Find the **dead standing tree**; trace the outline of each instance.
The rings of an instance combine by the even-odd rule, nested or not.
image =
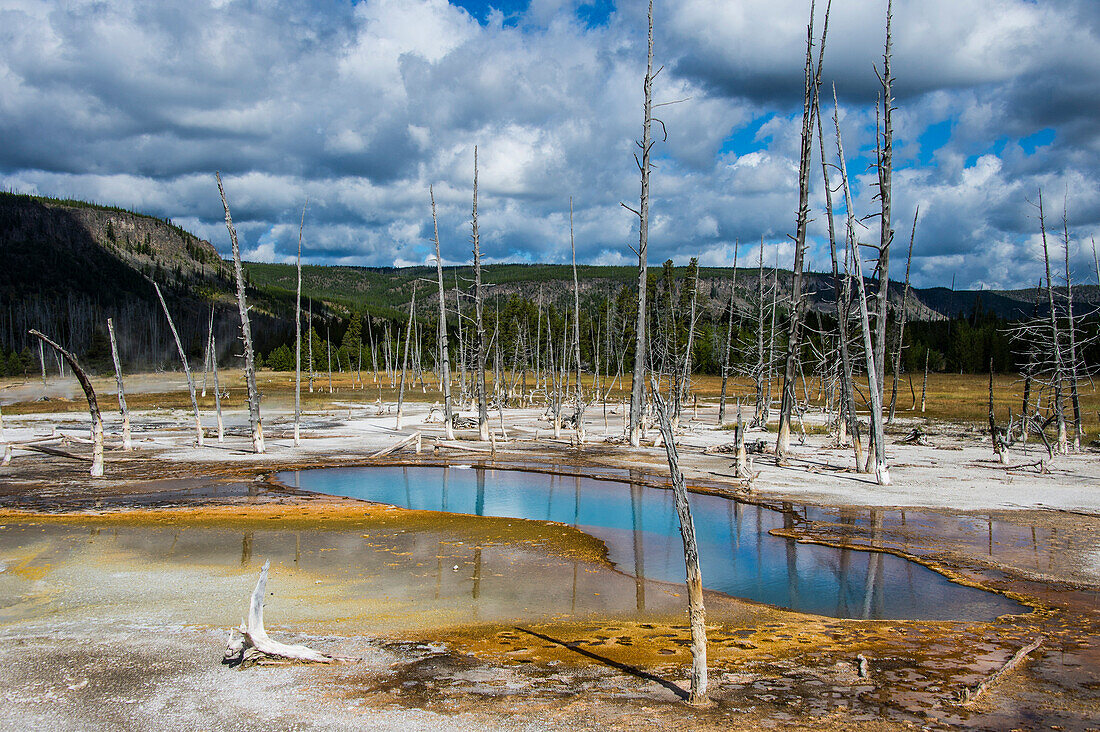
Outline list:
[[[85,394],[92,423],[91,430],[93,453],[90,474],[93,478],[104,477],[104,432],[103,423],[96,396],[90,379],[73,354],[37,330],[31,329],[28,333],[49,346],[62,358],[68,363],[73,373],[77,378]]]
[[[301,256],[304,227],[304,218],[308,200],[303,206],[300,228],[296,263],[297,273],[295,320],[295,393],[294,416],[294,434],[293,443],[295,447],[300,445],[301,386],[301,308],[300,304],[302,283],[301,266]]]
[[[440,381],[443,394],[445,435],[447,440],[454,440],[453,426],[449,352],[448,350],[447,323],[443,274],[434,191],[430,185],[429,190],[432,212],[438,286],[439,308],[439,324],[437,329],[438,347],[442,368],[442,372]]]
[[[907,309],[910,286],[910,276],[913,244],[915,237],[915,231],[919,215],[919,204],[915,211],[907,255],[906,272],[896,343],[896,347],[894,352],[891,395],[889,413],[886,423],[894,423],[898,386],[901,364],[901,358],[904,340],[904,334],[907,317]]]
[[[169,327],[175,341],[187,381],[189,393],[193,408],[195,421],[197,446],[202,447],[204,443],[204,437],[199,408],[196,396],[196,391],[187,357],[176,328],[158,284],[154,280],[153,285],[168,322]]]
[[[801,137],[799,174],[799,207],[797,215],[792,281],[791,305],[788,323],[787,344],[776,447],[777,460],[785,457],[789,448],[791,414],[795,407],[796,396],[795,389],[799,371],[803,306],[802,299],[802,274],[805,251],[806,234],[809,218],[809,179],[812,160],[813,123],[818,106],[815,102],[820,81],[831,1],[827,4],[820,47],[815,72],[813,54],[813,27],[815,3],[811,0],[809,22],[807,27],[803,115]]]
[[[414,279],[408,319],[399,386],[396,419],[396,429],[400,430],[402,426],[404,393],[408,366],[410,341],[412,340],[412,333],[414,326],[414,314],[415,306],[417,281]]]
[[[653,145],[651,130],[652,124],[652,88],[655,75],[653,68],[653,4],[650,0],[648,7],[647,71],[644,80],[644,106],[643,139],[638,144],[641,150],[641,159],[634,155],[641,174],[641,191],[638,211],[624,204],[620,204],[635,213],[639,218],[638,275],[638,307],[635,331],[635,357],[631,396],[628,435],[630,444],[635,447],[640,446],[645,408],[645,361],[647,348],[646,325],[648,314],[646,303],[647,271],[647,254],[649,219],[650,155]]]
[[[574,289],[574,328],[575,380],[575,401],[576,399],[574,422],[578,443],[583,444],[585,440],[584,417],[584,405],[581,378],[582,365],[581,360],[580,327],[579,286],[576,264],[576,255],[573,225],[573,204],[572,197],[570,197],[570,237],[572,260],[572,269]]]
[[[476,359],[476,385],[478,404],[478,418],[479,440],[489,441],[489,432],[485,373],[486,359],[486,349],[483,316],[483,295],[481,271],[481,261],[477,212],[478,172],[478,147],[474,147],[474,170],[472,220],[472,232],[475,284],[475,326],[474,343]]]
[[[132,450],[132,443],[129,414],[126,402],[121,364],[112,319],[108,317],[107,324],[117,385],[117,396],[122,423],[123,450],[128,451]],[[40,347],[43,341],[39,341]]]
[[[721,374],[722,378],[718,417],[718,424],[721,425],[724,421],[727,396],[727,390],[733,329],[734,331],[734,321],[738,249],[737,243],[735,243],[734,250],[733,275],[732,274],[727,328],[721,366]]]
[[[234,262],[238,308],[241,321],[241,329],[244,352],[248,405],[253,447],[256,454],[263,454],[265,450],[260,408],[260,396],[256,383],[255,357],[245,289],[245,281],[240,256],[238,238],[233,224],[229,206],[219,173],[216,172],[216,179],[224,210],[226,224],[230,237]]]
[[[878,260],[876,269],[878,282],[876,309],[874,355],[879,406],[883,404],[884,371],[886,347],[890,247],[894,234],[892,227],[892,165],[893,137],[892,114],[893,108],[891,64],[892,48],[892,0],[888,0],[887,6],[885,47],[883,59],[883,71],[879,78],[882,89],[883,110],[882,115],[881,144],[876,146],[879,151],[877,170],[880,205],[880,242],[877,250]],[[873,440],[878,436],[872,433]]]

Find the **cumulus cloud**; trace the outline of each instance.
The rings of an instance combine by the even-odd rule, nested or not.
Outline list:
[[[479,145],[481,241],[488,261],[568,261],[570,196],[579,260],[597,263],[630,263],[638,220],[618,204],[638,199],[635,139],[640,136],[645,30],[644,4],[541,0],[472,12],[443,0],[321,0],[120,2],[8,0],[0,12],[0,184],[9,189],[110,202],[170,218],[229,251],[212,171],[221,170],[248,257],[287,262],[297,249],[297,221],[307,198],[306,248],[309,261],[377,265],[423,263],[433,256],[428,186],[435,187],[444,260],[468,262],[473,148]],[[1042,186],[1060,222],[1062,196],[1068,203],[1073,258],[1083,274],[1091,253],[1079,245],[1100,228],[1100,13],[1090,0],[895,0],[896,229],[904,240],[916,205],[922,207],[913,267],[917,284],[1012,286],[1033,283],[1041,266],[1032,201]],[[737,246],[742,261],[754,260],[762,237],[767,259],[788,267],[795,212],[807,0],[656,0],[657,102],[687,100],[658,109],[650,262],[699,256],[706,265],[730,264]],[[834,6],[825,64],[827,89],[835,82],[859,216],[874,212],[875,64],[881,64],[885,0]],[[810,262],[827,265],[824,190],[814,174]],[[834,153],[826,124],[827,156]]]

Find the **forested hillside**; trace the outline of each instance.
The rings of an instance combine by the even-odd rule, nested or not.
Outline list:
[[[232,271],[213,246],[168,221],[114,207],[4,193],[0,203],[0,374],[30,373],[39,367],[26,330],[35,327],[57,338],[100,371],[109,368],[105,322],[114,317],[124,359],[132,369],[176,368],[177,356],[151,283],[156,281],[165,292],[184,343],[193,358],[200,359],[212,306],[221,362],[235,365],[239,324],[233,292]],[[438,309],[435,267],[383,268],[308,265],[303,268],[303,308],[312,307],[315,368],[327,368],[330,341],[334,368],[358,366],[362,345],[364,367],[394,359],[403,338],[414,281],[419,281],[416,321],[420,363],[431,368]],[[692,344],[692,369],[715,374],[721,366],[727,329],[732,321],[731,364],[758,364],[759,331],[764,330],[771,360],[774,334],[782,334],[788,305],[791,272],[758,267],[693,269],[668,263],[650,265],[651,328],[673,349],[686,349],[690,282],[696,282],[697,316]],[[954,291],[942,287],[910,290],[902,365],[909,370],[923,368],[926,356],[932,370],[975,372],[984,370],[1017,371],[1022,359],[1006,332],[1010,321],[1047,312],[1035,289],[1011,291]],[[566,265],[499,264],[484,266],[487,328],[505,368],[548,347],[539,324],[560,344],[572,295],[572,269]],[[629,267],[580,266],[582,352],[587,368],[615,371],[619,359],[632,360],[635,270]],[[290,264],[245,263],[257,350],[279,369],[293,366],[295,268]],[[836,314],[832,275],[807,274],[803,286],[812,313],[804,357],[808,363],[826,353]],[[444,270],[451,347],[457,360],[461,344],[456,307],[469,316],[472,269],[450,266]],[[1074,287],[1075,313],[1093,313],[1100,301],[1096,285]],[[891,282],[892,318],[900,314],[904,285]],[[1096,327],[1094,317],[1085,326],[1085,340]]]

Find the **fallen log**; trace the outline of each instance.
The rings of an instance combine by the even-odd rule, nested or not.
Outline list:
[[[386,456],[396,452],[412,444],[415,444],[418,455],[421,450],[421,432],[418,431],[408,437],[391,446],[382,449],[369,455],[368,458],[372,459]]]
[[[46,454],[64,458],[89,462],[93,462],[94,458],[92,457],[74,454],[55,448],[45,446],[40,444],[28,443],[13,443],[9,446],[14,449],[21,449],[39,452]]]
[[[437,448],[440,447],[467,452],[484,453],[488,454],[493,452],[491,449],[472,447],[461,443],[457,443],[442,441],[438,441],[434,443]]]
[[[1013,654],[1003,666],[986,679],[973,688],[964,688],[960,695],[959,702],[962,706],[974,703],[982,694],[1021,664],[1028,656],[1042,645],[1044,638],[1040,636]]]
[[[270,639],[264,627],[263,618],[263,602],[266,592],[266,584],[270,564],[269,560],[264,563],[250,601],[250,607],[247,620],[243,620],[241,626],[231,631],[231,636],[223,656],[223,664],[234,666],[247,662],[261,662],[265,657],[301,661],[324,663],[333,663],[352,660],[328,655],[301,645],[289,645]]]

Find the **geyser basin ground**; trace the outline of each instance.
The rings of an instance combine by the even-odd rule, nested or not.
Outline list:
[[[1021,604],[1001,595],[956,583],[917,563],[890,554],[806,544],[768,534],[773,529],[792,528],[803,515],[794,509],[778,511],[717,496],[693,494],[691,498],[705,587],[736,597],[799,611],[844,618],[952,620],[989,620],[998,616],[1027,611]],[[329,468],[279,473],[277,477],[285,483],[306,490],[420,510],[554,522],[571,526],[604,542],[617,569],[638,580],[637,611],[646,611],[645,580],[674,583],[683,582],[684,567],[679,527],[671,491],[630,483],[509,470],[396,466],[385,467]]]

